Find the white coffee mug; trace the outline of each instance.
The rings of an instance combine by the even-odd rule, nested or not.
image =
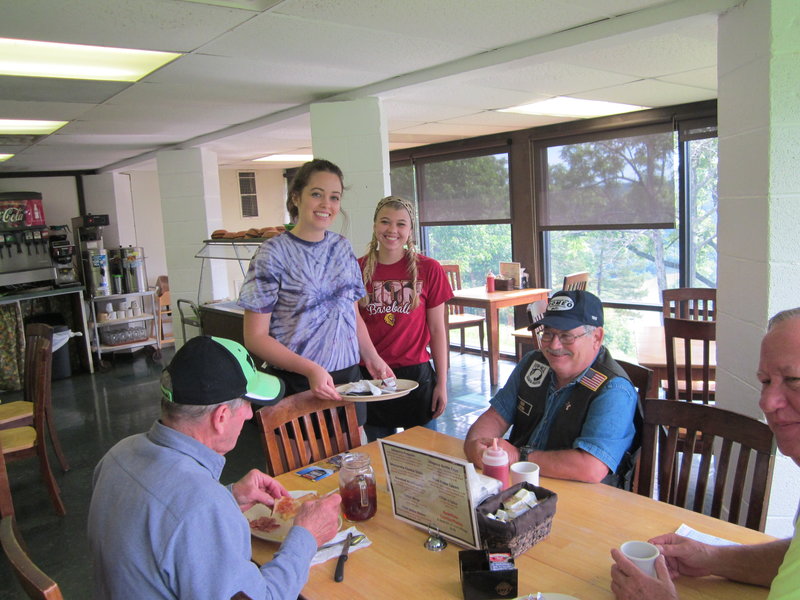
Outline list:
[[[524,461],[513,463],[510,468],[510,477],[512,485],[523,481],[535,486],[539,486],[539,467],[536,463]]]
[[[620,547],[621,552],[642,571],[646,574],[652,577],[656,577],[655,562],[660,553],[656,546],[647,542],[641,541],[629,541],[622,544]]]

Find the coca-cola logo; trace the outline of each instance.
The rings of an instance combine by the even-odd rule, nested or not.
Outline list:
[[[15,224],[24,221],[25,217],[25,207],[10,207],[0,212],[0,222],[7,224]]]

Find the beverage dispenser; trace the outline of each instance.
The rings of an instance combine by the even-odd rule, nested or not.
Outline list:
[[[72,225],[76,246],[80,252],[84,284],[92,297],[109,295],[111,291],[111,279],[109,269],[108,255],[103,245],[102,232],[102,227],[109,225],[109,215],[88,215],[72,218]]]
[[[75,247],[69,239],[67,234],[68,228],[67,224],[66,225],[51,226],[49,231],[50,251],[54,263],[55,273],[55,284],[59,287],[66,287],[80,285],[78,274],[74,262]]]
[[[45,282],[50,285],[55,276],[48,245],[49,233],[45,220],[41,194],[36,192],[0,192],[0,286],[5,286]]]

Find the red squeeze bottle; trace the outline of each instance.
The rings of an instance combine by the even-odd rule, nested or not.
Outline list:
[[[494,292],[495,290],[495,278],[494,274],[490,271],[487,276],[486,281],[486,288],[487,292]]]
[[[482,455],[483,467],[483,474],[499,480],[502,485],[502,489],[509,487],[509,459],[507,454],[503,449],[498,447],[497,438],[493,438],[493,442],[492,447],[486,449]]]

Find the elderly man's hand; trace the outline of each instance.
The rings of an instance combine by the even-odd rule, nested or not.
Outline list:
[[[289,495],[288,491],[278,482],[268,475],[256,469],[254,469],[249,472],[240,480],[232,485],[232,493],[243,513],[254,505],[260,503],[268,506],[272,506],[277,498]]]
[[[611,589],[618,600],[678,600],[677,592],[671,579],[663,556],[658,557],[655,564],[657,577],[650,577],[644,573],[617,549],[612,549],[611,554],[616,563],[611,568]]]
[[[330,540],[337,532],[339,528],[339,506],[341,502],[341,496],[335,493],[314,501],[304,502],[294,520],[294,525],[304,527],[316,538],[317,544],[319,546]]]

